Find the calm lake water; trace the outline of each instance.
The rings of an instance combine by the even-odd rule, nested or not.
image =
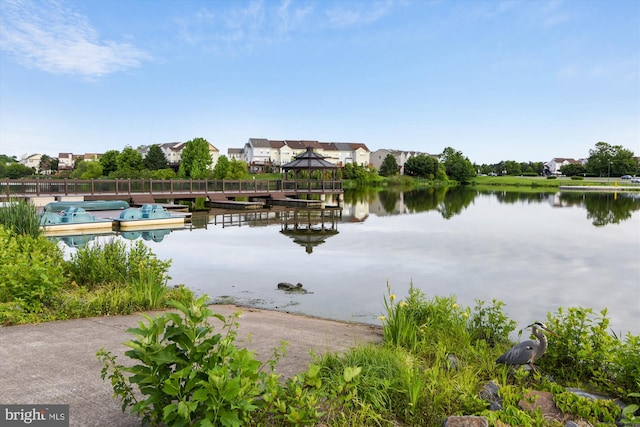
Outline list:
[[[545,321],[547,312],[555,312],[560,307],[590,307],[597,311],[607,307],[612,329],[617,333],[640,333],[640,193],[552,193],[480,192],[473,189],[457,188],[403,192],[346,193],[343,210],[290,210],[279,208],[265,213],[214,211],[196,216],[190,229],[129,235],[129,239],[142,238],[161,259],[172,259],[171,284],[182,283],[213,300],[335,319],[378,324],[388,283],[399,298],[405,297],[411,282],[429,297],[455,295],[460,305],[473,307],[477,298],[489,302],[494,298],[506,302],[506,313],[522,327],[537,320]],[[288,293],[276,288],[279,282],[302,283],[307,293]]]

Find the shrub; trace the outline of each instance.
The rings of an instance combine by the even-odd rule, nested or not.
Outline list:
[[[593,387],[622,398],[631,390],[636,389],[640,383],[640,338],[628,335],[624,342],[608,332],[610,322],[605,308],[597,316],[592,309],[579,307],[566,309],[561,308],[554,314],[548,314],[548,325],[560,338],[553,338],[545,355],[539,363],[543,369],[553,372],[554,377],[561,381],[577,384],[589,384]]]
[[[571,180],[584,180],[584,177],[582,176],[575,175],[571,177]]]
[[[548,181],[549,180],[552,180],[557,179],[557,176],[553,175],[549,175],[551,176],[547,176]]]
[[[67,271],[71,280],[83,285],[90,290],[109,283],[122,284],[129,283],[138,284],[138,289],[147,284],[158,286],[166,284],[167,274],[171,262],[159,260],[151,250],[139,239],[128,248],[126,243],[116,240],[112,240],[102,245],[84,246],[72,255],[67,265]]]
[[[212,425],[237,426],[248,424],[251,412],[258,410],[267,375],[260,372],[261,364],[247,349],[239,350],[234,344],[237,328],[237,323],[213,312],[204,305],[205,297],[201,297],[196,303],[188,307],[175,301],[171,304],[183,314],[165,313],[155,318],[146,316],[147,324],[140,322],[139,327],[128,329],[137,338],[124,344],[131,348],[125,354],[137,363],[132,367],[125,367],[116,363],[116,357],[101,349],[97,355],[103,364],[102,379],[108,377],[113,385],[115,394],[121,398],[123,411],[127,408],[142,417],[144,423],[174,425],[208,426]],[[223,322],[226,333],[214,333],[214,327],[206,321],[211,315]],[[142,397],[138,401],[136,386]]]
[[[485,306],[485,302],[478,299],[475,307],[468,321],[468,328],[473,340],[484,340],[492,347],[510,343],[509,334],[514,331],[517,325],[515,321],[509,319],[503,311],[504,303],[493,298],[491,306]]]
[[[27,234],[18,234],[0,225],[0,287],[0,303],[10,303],[4,308],[10,308],[14,311],[30,313],[38,313],[42,311],[45,305],[49,304],[53,296],[60,291],[64,284],[63,265],[64,261],[61,249],[54,243],[41,236],[37,238]],[[4,309],[0,323],[5,323],[7,314]]]

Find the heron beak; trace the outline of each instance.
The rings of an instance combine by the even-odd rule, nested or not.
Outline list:
[[[547,328],[544,328],[544,330],[550,334],[556,336],[554,337],[559,337],[559,335],[551,330]]]

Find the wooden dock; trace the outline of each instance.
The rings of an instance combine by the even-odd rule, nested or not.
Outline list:
[[[291,198],[283,198],[279,199],[272,199],[271,204],[275,205],[293,207],[318,208],[322,208],[324,203],[323,201],[319,200],[295,199]]]
[[[253,202],[237,201],[229,200],[223,201],[215,200],[217,201],[205,202],[205,206],[210,207],[227,209],[244,210],[248,210],[261,209],[265,207],[265,204],[262,202]]]

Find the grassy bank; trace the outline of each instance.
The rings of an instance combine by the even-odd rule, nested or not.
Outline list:
[[[479,176],[473,179],[472,183],[478,186],[507,186],[524,187],[547,188],[557,188],[561,186],[628,186],[637,187],[640,192],[640,185],[633,185],[627,180],[621,180],[617,178],[575,177],[558,177],[550,178],[534,176],[530,177],[522,176]]]
[[[548,316],[547,323],[559,336],[550,340],[549,349],[539,362],[537,372],[495,364],[496,359],[512,345],[508,337],[517,324],[502,312],[503,303],[478,301],[474,307],[460,307],[454,297],[428,297],[412,286],[406,299],[398,302],[390,285],[384,303],[386,310],[380,318],[383,325],[384,344],[355,347],[343,354],[329,354],[315,358],[307,370],[287,379],[274,373],[278,360],[287,347],[285,342],[266,363],[257,361],[254,354],[235,346],[237,322],[234,317],[225,319],[205,305],[205,298],[190,306],[175,304],[181,315],[171,313],[148,319],[147,323],[133,330],[127,356],[132,358],[123,366],[109,351],[99,350],[98,356],[104,365],[103,378],[109,379],[125,406],[151,424],[209,426],[440,426],[449,415],[473,415],[485,417],[491,426],[563,426],[567,420],[597,425],[614,426],[616,421],[633,423],[640,390],[640,338],[630,335],[621,339],[609,334],[606,312],[596,313],[584,308],[559,309]],[[547,391],[563,414],[563,422],[544,418],[540,410],[526,410],[522,402],[534,391]],[[567,389],[574,386],[603,392],[626,401],[625,414],[613,400],[591,400],[573,393]],[[207,320],[213,315],[226,323],[217,333]]]
[[[128,246],[122,242],[113,240],[103,245],[82,247],[66,261],[60,246],[41,235],[38,211],[27,202],[21,201],[0,209],[0,312],[0,325],[8,325],[114,314],[128,314],[135,311],[165,308],[168,300],[193,301],[193,292],[183,287],[171,288],[167,285],[170,262],[160,260],[140,241]]]

